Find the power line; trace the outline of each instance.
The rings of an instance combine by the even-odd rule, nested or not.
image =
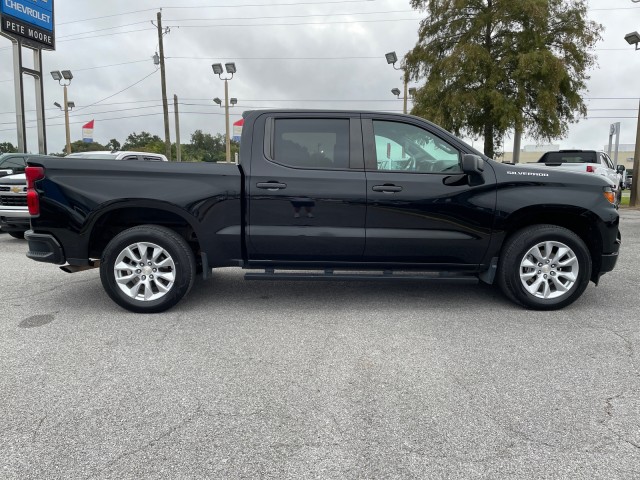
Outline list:
[[[394,10],[392,11],[364,12],[341,13],[319,14],[288,15],[267,16],[246,17],[234,17],[212,18],[181,19],[167,19],[167,22],[200,21],[213,21],[220,22],[232,20],[251,20],[274,19],[297,18],[327,17],[340,16],[367,15],[403,13],[414,13],[414,10]]]
[[[244,24],[219,24],[197,25],[182,25],[178,28],[209,28],[216,27],[214,28],[227,27],[260,27],[283,26],[294,26],[317,25],[323,26],[328,25],[354,24],[363,23],[383,23],[409,21],[417,21],[421,19],[417,17],[413,18],[393,19],[358,20],[348,21],[305,22],[287,23],[266,23]]]
[[[145,21],[141,21],[127,24],[104,28],[82,32],[78,32],[61,36],[57,36],[57,39],[64,39],[70,37],[103,31],[112,30],[120,28],[149,23],[146,19]]]
[[[329,1],[304,2],[284,3],[249,4],[233,5],[213,5],[172,7],[158,7],[161,9],[193,9],[216,8],[235,8],[258,7],[292,6],[305,5],[318,5],[333,4],[356,3],[368,3],[378,1],[376,0],[337,0]],[[144,9],[101,16],[74,20],[58,23],[58,25],[63,25],[101,19],[152,11],[157,11],[159,8],[150,8],[148,9]]]
[[[113,97],[127,90],[140,83],[151,76],[158,72],[158,69],[155,70],[141,79],[119,91],[113,94],[93,103],[84,107],[79,108],[75,111],[79,111],[102,102],[103,101]]]
[[[166,56],[165,59],[179,59],[202,60],[221,60],[232,59],[236,61],[243,60],[241,61],[264,60],[343,60],[366,59],[373,59],[380,60],[383,58],[380,54],[375,56],[355,56],[333,57],[240,57],[234,56],[198,57],[176,56]]]

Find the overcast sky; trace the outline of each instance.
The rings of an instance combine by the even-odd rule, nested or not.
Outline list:
[[[394,98],[389,90],[402,87],[401,74],[387,65],[383,54],[394,49],[400,57],[415,45],[421,13],[411,9],[408,0],[215,0],[154,1],[150,0],[55,1],[56,51],[43,51],[44,71],[70,69],[74,76],[68,96],[77,106],[71,113],[71,140],[81,140],[81,125],[95,118],[95,141],[106,144],[112,137],[123,143],[128,134],[145,130],[164,137],[160,77],[151,57],[158,49],[157,31],[151,22],[162,5],[163,25],[171,28],[164,39],[169,97],[179,96],[181,143],[189,143],[190,134],[197,129],[213,134],[224,133],[224,110],[213,103],[213,97],[224,98],[224,83],[212,73],[211,63],[235,61],[238,72],[229,83],[230,97],[238,97],[238,105],[231,110],[231,123],[239,119],[244,108],[327,108],[402,111],[402,101]],[[555,142],[563,148],[601,149],[608,142],[609,124],[621,121],[621,143],[634,144],[640,91],[640,53],[625,43],[624,34],[640,29],[640,4],[627,0],[589,0],[589,17],[605,25],[603,39],[597,46],[599,67],[591,72],[586,101],[589,111],[588,118],[571,127],[568,136]],[[11,41],[0,36],[0,142],[8,141],[17,146]],[[52,103],[62,103],[63,89],[47,73],[45,87],[48,151],[61,152],[65,145],[64,116]],[[33,80],[25,76],[27,125],[35,128]],[[27,149],[37,153],[37,129],[27,128]],[[171,140],[175,141],[173,107],[170,108]],[[25,66],[32,66],[31,50],[24,50]],[[505,138],[505,149],[512,149],[512,138]],[[525,137],[521,145],[534,143]]]

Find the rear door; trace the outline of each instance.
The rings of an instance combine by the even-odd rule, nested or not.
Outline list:
[[[351,262],[361,260],[365,244],[366,187],[364,171],[361,125],[359,115],[344,113],[328,114],[275,113],[261,115],[256,119],[251,147],[251,164],[242,166],[247,170],[248,211],[247,244],[249,262],[273,261],[282,262]]]
[[[464,152],[454,140],[446,137],[442,132],[418,120],[396,117],[367,118],[363,115],[363,127],[367,184],[366,247],[364,260],[372,262],[422,264],[430,268],[467,269],[480,263],[487,250],[491,236],[496,200],[495,174],[487,163],[482,178],[471,178],[461,172],[461,157]]]

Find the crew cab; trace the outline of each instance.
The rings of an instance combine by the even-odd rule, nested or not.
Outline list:
[[[621,240],[618,228],[619,218],[610,181],[602,177],[544,168],[536,169],[496,163],[435,124],[413,116],[363,111],[259,110],[245,113],[238,164],[150,162],[39,158],[29,159],[27,171],[29,205],[32,229],[26,233],[30,259],[61,265],[68,273],[99,267],[102,283],[109,296],[119,305],[134,312],[158,312],[172,307],[188,293],[199,270],[206,279],[215,267],[238,266],[248,270],[244,278],[255,280],[377,279],[398,280],[480,281],[498,284],[508,298],[528,308],[547,310],[566,307],[581,295],[589,283],[615,267]]]

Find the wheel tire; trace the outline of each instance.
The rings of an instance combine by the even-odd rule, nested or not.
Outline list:
[[[618,188],[616,192],[616,196],[615,199],[616,205],[620,205],[621,204],[622,196],[622,188]]]
[[[190,291],[195,279],[196,266],[193,252],[185,240],[173,230],[158,225],[141,225],[126,230],[115,236],[106,247],[101,258],[100,277],[104,288],[113,301],[127,310],[139,313],[155,313],[164,311],[175,305]],[[145,265],[140,265],[139,261],[144,261]]]
[[[24,239],[24,233],[26,232],[15,231],[11,231],[13,232],[8,232],[11,237],[18,239]]]
[[[573,232],[563,227],[542,224],[524,228],[516,232],[505,242],[498,265],[497,282],[504,294],[514,302],[531,309],[540,310],[553,310],[562,308],[572,303],[581,296],[588,284],[591,276],[592,264],[589,251],[584,242]]]

